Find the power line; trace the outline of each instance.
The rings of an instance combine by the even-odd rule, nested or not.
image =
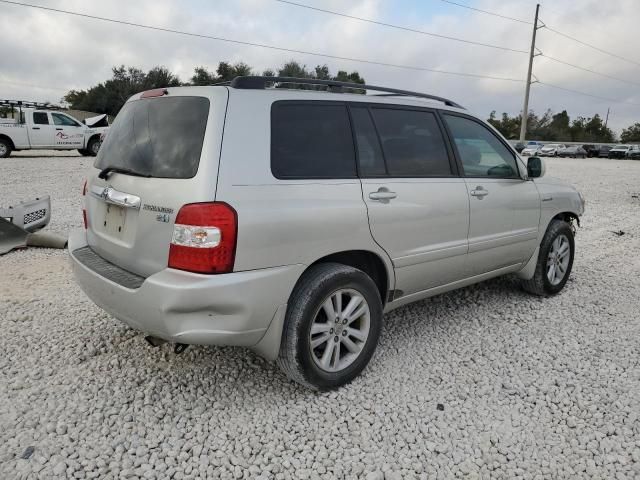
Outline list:
[[[515,49],[507,47],[490,44],[468,40],[434,33],[403,26],[374,20],[316,7],[287,0],[274,0],[280,3],[286,4],[320,12],[334,15],[359,21],[387,27],[420,34],[448,40],[490,48],[520,53],[528,53],[527,51]]]
[[[532,25],[532,22],[512,17],[493,12],[476,8],[463,4],[458,3],[450,0],[440,0],[440,1],[463,8],[490,15],[517,22],[525,24]]]
[[[539,56],[543,57],[555,62],[580,70],[593,74],[625,83],[633,85],[640,86],[640,83],[627,80],[596,71],[567,62],[550,56],[542,53],[540,53]]]
[[[640,62],[636,61],[608,51],[589,43],[583,41],[564,33],[552,28],[547,25],[544,25],[544,28],[556,34],[580,44],[588,47],[599,52],[610,56],[638,66],[640,66]]]
[[[0,0],[1,3],[44,10],[59,13],[102,21],[169,33],[236,44],[263,48],[292,53],[297,53],[301,54],[373,65],[391,67],[417,71],[421,71],[466,77],[496,80],[514,82],[523,82],[523,79],[519,79],[463,72],[457,72],[430,68],[426,67],[389,63],[371,60],[340,56],[288,48],[221,37],[182,31],[178,30],[103,17],[37,5],[17,2],[9,0]]]
[[[557,89],[577,94],[602,100],[604,101],[631,105],[640,106],[640,103],[637,103],[624,100],[610,98],[592,94],[559,86],[541,81],[537,81],[538,84]]]

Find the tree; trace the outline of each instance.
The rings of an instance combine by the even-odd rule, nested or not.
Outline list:
[[[532,140],[563,142],[562,141],[605,143],[611,143],[616,139],[612,130],[606,128],[598,114],[591,117],[578,117],[572,121],[566,110],[556,114],[548,110],[540,117],[530,110],[527,121],[527,139]],[[487,121],[491,124],[508,139],[515,139],[519,138],[521,115],[510,117],[507,113],[503,113],[501,119],[497,118],[496,112],[492,111]]]
[[[112,67],[112,77],[105,81],[85,90],[71,90],[61,99],[72,108],[100,113],[106,113],[110,115],[116,115],[128,98],[141,91],[165,87],[173,87],[183,85],[179,78],[167,68],[162,66],[157,66],[145,73],[140,68],[122,66]],[[218,63],[215,73],[211,71],[205,66],[195,67],[188,85],[210,85],[230,81],[236,77],[252,75],[253,71],[249,65],[243,62],[232,63],[224,61]],[[329,80],[329,79],[359,83],[364,83],[358,72],[339,71],[335,78],[331,73],[327,65],[318,65],[312,70],[308,70],[306,66],[292,60],[277,69],[277,76],[283,76]],[[315,89],[324,88],[313,85],[300,85],[296,88]],[[264,76],[276,76],[274,69],[265,69]],[[291,84],[285,87],[292,88]]]
[[[633,142],[640,142],[640,123],[636,123],[623,130],[620,138],[622,142],[626,143]]]

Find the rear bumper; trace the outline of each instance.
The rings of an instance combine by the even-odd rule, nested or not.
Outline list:
[[[295,265],[218,275],[202,275],[167,268],[145,279],[137,289],[128,288],[107,278],[78,260],[73,252],[88,245],[83,230],[71,233],[69,240],[69,251],[73,270],[77,283],[93,302],[118,319],[136,329],[171,342],[190,344],[252,346],[260,342],[280,307],[286,304],[296,281],[304,270],[304,265]]]

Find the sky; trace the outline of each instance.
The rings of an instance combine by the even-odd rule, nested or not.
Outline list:
[[[410,66],[516,79],[520,82],[467,77],[333,59],[160,32],[8,4],[0,3],[0,98],[58,102],[69,89],[84,89],[110,78],[112,66],[124,64],[147,70],[157,65],[165,66],[187,81],[197,65],[214,70],[219,61],[246,62],[259,73],[294,59],[310,68],[327,63],[332,72],[357,70],[370,84],[424,92],[447,97],[486,119],[492,110],[517,114],[522,110],[528,59],[526,54],[456,42],[346,18],[271,0],[108,0],[100,2],[77,0],[30,0],[33,4],[167,28],[331,55]],[[542,3],[540,17],[547,26],[629,60],[615,58],[561,36],[546,28],[538,29],[537,47],[546,55],[617,78],[622,81],[581,71],[539,56],[534,59],[534,76],[542,82],[532,85],[530,108],[540,114],[549,109],[556,112],[566,109],[571,117],[599,114],[604,118],[610,106],[609,126],[617,132],[640,120],[640,53],[637,48],[637,27],[640,23],[640,0],[549,0]],[[456,6],[441,0],[295,0],[306,5],[415,29],[525,51],[530,47],[532,26]],[[533,22],[536,0],[454,0],[459,4]],[[548,84],[617,101],[589,97],[551,87]]]

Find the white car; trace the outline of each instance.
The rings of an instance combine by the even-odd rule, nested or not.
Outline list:
[[[107,131],[108,127],[89,127],[89,120],[99,124],[104,124],[104,115],[87,119],[87,126],[62,111],[27,108],[22,108],[21,113],[17,119],[3,119],[0,125],[0,158],[6,158],[14,151],[34,149],[77,150],[84,156],[95,156],[100,148],[102,134]]]
[[[539,142],[534,141],[530,141],[521,152],[521,156],[533,156],[537,154],[537,153],[543,145]]]
[[[547,156],[549,157],[554,156],[558,156],[567,147],[562,144],[547,144],[540,149],[538,153],[539,156]]]

